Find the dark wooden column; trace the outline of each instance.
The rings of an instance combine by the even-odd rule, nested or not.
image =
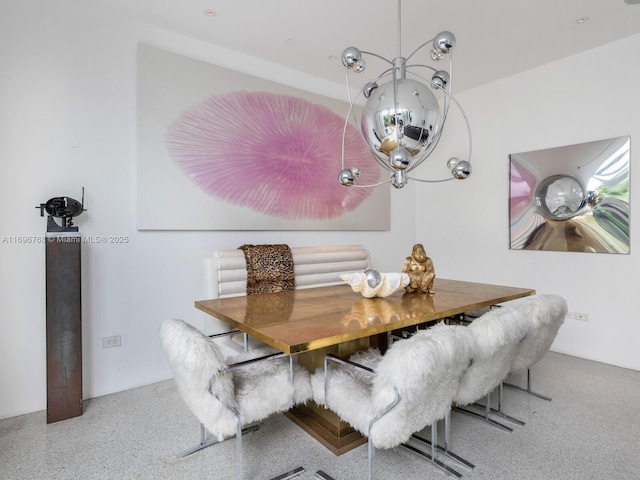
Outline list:
[[[83,408],[82,385],[82,340],[81,317],[81,236],[77,232],[62,232],[58,233],[47,233],[46,254],[46,331],[47,353],[47,424],[82,415]]]

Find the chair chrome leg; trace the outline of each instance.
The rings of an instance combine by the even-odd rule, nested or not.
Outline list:
[[[445,443],[444,448],[440,447],[443,451],[443,454],[449,458],[455,461],[461,465],[471,470],[475,468],[475,465],[465,459],[454,453],[449,450],[450,440],[450,412],[448,412],[444,419],[445,427]]]
[[[236,474],[237,480],[243,480],[244,475],[243,472],[243,460],[242,437],[242,426],[241,419],[238,414],[236,414],[237,418],[236,446]]]
[[[445,449],[438,445],[437,438],[437,422],[434,422],[431,426],[431,439],[430,441],[416,435],[412,435],[411,439],[420,442],[429,446],[431,454],[408,443],[401,444],[401,446],[413,453],[426,460],[446,475],[456,478],[461,478],[462,474],[438,459],[438,451],[442,452],[444,455],[455,460],[460,457],[445,450]],[[465,461],[463,460],[463,466]]]
[[[182,458],[217,443],[221,443],[217,439],[213,438],[209,440],[200,443],[182,451],[176,454],[176,458]]]
[[[480,419],[484,421],[490,425],[500,429],[511,433],[513,429],[505,425],[483,415],[473,411],[459,407],[456,407],[455,410],[461,413],[473,416]]]
[[[297,467],[295,469],[280,475],[271,479],[272,480],[287,480],[296,477],[305,471],[306,470],[302,467]]]
[[[531,390],[530,369],[527,369],[527,377],[526,388],[514,384],[508,383],[504,383],[505,386],[525,392],[547,401],[551,401],[552,398],[537,392]]]
[[[324,480],[335,480],[334,478],[330,476],[326,473],[321,470],[319,470],[315,472],[315,477]]]
[[[228,437],[220,441],[215,438],[211,438],[208,440],[205,439],[205,435],[206,436],[204,427],[201,423],[200,428],[200,443],[184,450],[176,454],[176,458],[182,458],[203,449],[207,447],[227,440],[234,437]],[[249,433],[249,432],[257,430],[260,428],[260,424],[254,424],[246,427],[242,430],[243,434]]]
[[[525,425],[525,422],[506,414],[502,412],[503,396],[503,382],[499,386],[498,409],[490,409],[490,412],[518,425],[523,426]]]
[[[490,417],[491,412],[490,401],[490,394],[487,394],[484,406],[480,405],[475,405],[477,406],[484,407],[486,413],[482,414],[462,407],[454,407],[455,411],[475,417],[480,419],[492,426],[511,433],[513,429],[501,423],[494,420]]]
[[[454,407],[456,412],[464,413],[466,415],[470,415],[479,419],[490,425],[506,432],[513,432],[513,428],[507,426],[491,418],[491,414],[493,413],[508,420],[520,425],[525,425],[522,421],[512,417],[492,408],[491,407],[491,393],[488,393],[485,399],[485,404],[483,405],[476,403],[472,405],[484,409],[484,415],[467,408],[459,407]]]
[[[375,456],[375,448],[371,439],[369,437],[368,442],[368,480],[374,480]]]
[[[438,452],[437,447],[438,443],[437,438],[437,421],[431,425],[431,440],[430,444],[431,450],[431,458],[436,461]]]
[[[449,424],[450,422],[450,414],[447,414],[444,420],[445,426],[445,441],[444,446],[439,445],[436,440],[436,447],[439,453],[463,467],[470,470],[474,470],[475,465],[460,456],[449,450],[450,428]],[[415,434],[411,437],[417,441],[425,444],[431,446],[433,442]]]
[[[430,454],[423,451],[407,443],[403,443],[405,444],[401,444],[402,447],[419,456],[420,458],[425,459],[429,462],[435,467],[447,475],[456,478],[461,478],[462,474],[445,464],[436,458],[434,459]]]
[[[520,426],[524,426],[525,422],[504,413],[499,410],[491,409],[491,413],[500,417],[512,423],[516,424]]]
[[[471,470],[475,469],[475,465],[463,458],[439,445],[436,445],[439,453],[454,461],[464,468]],[[432,442],[428,440],[416,435],[412,435],[412,438],[417,441],[424,443],[430,446]]]

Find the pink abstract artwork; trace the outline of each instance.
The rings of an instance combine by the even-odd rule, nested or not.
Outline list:
[[[288,220],[307,221],[334,219],[354,210],[369,197],[373,189],[345,187],[338,183],[338,174],[341,169],[341,143],[344,119],[322,105],[312,103],[302,98],[273,93],[236,91],[211,97],[183,111],[168,127],[165,137],[165,142],[172,160],[195,185],[214,198],[270,216]],[[346,167],[359,166],[362,172],[360,181],[364,184],[377,183],[381,172],[356,129],[349,124],[345,141]]]

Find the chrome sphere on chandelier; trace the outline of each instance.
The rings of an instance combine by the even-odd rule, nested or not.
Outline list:
[[[345,66],[350,107],[345,123],[342,142],[342,169],[339,175],[339,182],[346,186],[371,187],[389,182],[398,189],[406,185],[409,179],[424,182],[438,182],[467,178],[471,173],[471,133],[468,118],[451,92],[452,50],[455,45],[455,36],[450,31],[443,31],[417,48],[412,54],[405,58],[401,56],[400,48],[401,16],[401,0],[398,0],[398,56],[390,61],[376,54],[349,47],[343,52],[342,61]],[[416,168],[434,151],[440,139],[452,102],[457,108],[465,122],[468,138],[467,160],[452,157],[447,162],[447,168],[452,172],[450,177],[438,180],[424,180],[409,174]],[[391,174],[389,179],[373,185],[357,185],[356,180],[360,173],[359,167],[344,168],[345,138],[350,117],[355,122],[378,164]],[[382,72],[377,79],[366,84],[356,98],[351,97],[349,81],[349,71],[359,73],[365,70],[364,54],[372,55],[390,64],[390,68]],[[412,56],[430,43],[432,47],[430,58],[434,61],[438,61],[449,55],[449,72],[426,65],[407,63]],[[367,99],[358,126],[354,106],[361,95]],[[430,78],[420,73],[420,69],[427,69]],[[442,100],[442,107],[434,92],[438,93]]]

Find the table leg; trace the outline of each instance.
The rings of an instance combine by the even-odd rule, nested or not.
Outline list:
[[[362,436],[347,423],[343,421],[333,412],[311,401],[304,405],[299,405],[287,412],[287,416],[327,448],[336,455],[341,455],[367,442],[366,437]],[[357,351],[364,350],[370,347],[378,347],[383,351],[386,347],[386,333],[372,337],[350,341],[326,348],[302,353],[298,355],[298,363],[306,368],[311,373],[324,366],[324,358],[327,353],[331,353],[346,358]]]

